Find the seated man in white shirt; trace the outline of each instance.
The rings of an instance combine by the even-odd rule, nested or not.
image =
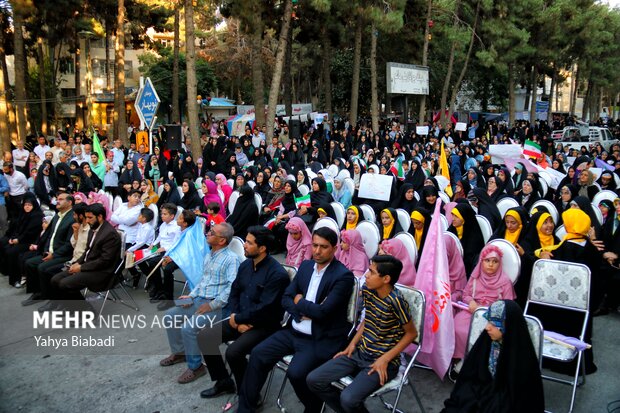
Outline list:
[[[141,194],[139,190],[131,190],[129,193],[127,202],[122,204],[112,215],[111,220],[112,223],[118,225],[118,229],[125,232],[125,242],[127,247],[135,243],[139,227],[138,218],[142,209]]]
[[[182,228],[180,227],[175,219],[177,208],[175,204],[167,203],[162,205],[160,214],[162,222],[159,228],[159,234],[152,244],[154,246],[159,246],[156,256],[137,265],[143,273],[148,276],[159,262],[163,253],[171,248],[177,241],[180,236]],[[159,269],[149,278],[148,285],[149,295],[152,303],[156,303],[163,300],[172,300],[173,296],[174,282],[173,272],[177,267],[173,261],[163,267],[163,284]],[[187,225],[184,218],[183,223]]]

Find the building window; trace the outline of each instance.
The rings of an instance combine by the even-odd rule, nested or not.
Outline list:
[[[133,79],[133,62],[130,60],[126,60],[124,63],[125,78],[128,79]]]
[[[68,98],[74,98],[76,95],[76,89],[74,88],[61,88],[61,96],[63,99]]]
[[[106,77],[107,71],[106,62],[103,58],[103,60],[99,59],[92,59],[91,61],[92,69],[92,73],[93,77],[102,77],[100,78]]]
[[[64,56],[66,57],[61,57],[59,60],[59,69],[62,74],[75,74],[75,64],[74,57],[70,56]]]

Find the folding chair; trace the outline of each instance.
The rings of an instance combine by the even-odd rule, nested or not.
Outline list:
[[[125,242],[126,234],[122,230],[117,230],[121,238],[120,261],[109,282],[105,289],[100,291],[90,290],[92,292],[104,298],[102,304],[97,315],[98,316],[102,314],[105,305],[108,299],[115,302],[118,301],[122,304],[139,312],[139,308],[136,302],[126,289],[122,282],[123,278],[122,272],[125,262]],[[115,290],[116,288],[120,288],[131,301],[133,305],[126,303]],[[82,294],[86,300],[89,290],[90,289],[86,288]]]
[[[483,314],[487,311],[487,307],[480,307],[472,314],[470,327],[467,342],[465,355],[467,355],[481,334],[483,334],[488,321]],[[540,365],[542,364],[543,342],[544,333],[542,325],[539,319],[533,316],[525,315],[525,318],[529,334],[537,357]]]
[[[357,326],[358,316],[358,310],[360,286],[358,280],[354,277],[354,287],[347,308],[347,319],[352,325],[349,335],[354,331]],[[280,388],[276,402],[278,407],[283,413],[287,410],[282,404],[282,397],[287,381],[287,376],[285,375]],[[293,358],[293,355],[289,355],[284,357],[281,361],[277,363],[275,367],[285,372],[286,373],[289,365]],[[273,376],[273,369],[270,375]],[[269,383],[270,385],[271,379],[270,377]]]
[[[583,314],[583,320],[580,331],[579,340],[584,341],[589,312],[590,280],[590,269],[584,265],[554,260],[540,259],[534,265],[529,292],[524,313],[528,313],[530,303],[564,310],[577,312]],[[543,345],[542,357],[563,362],[570,362],[576,359],[577,363],[572,380],[542,374],[544,379],[572,386],[572,390],[569,413],[573,410],[577,386],[584,385],[586,380],[585,371],[585,366],[582,362],[583,352],[572,346],[565,345],[545,339]],[[580,369],[582,376],[579,382]]]
[[[426,412],[424,408],[412,381],[408,376],[421,349],[424,329],[425,306],[425,297],[423,293],[417,289],[398,284],[395,286],[408,303],[411,317],[418,334],[417,338],[412,342],[418,346],[408,362],[404,372],[399,372],[396,377],[374,392],[368,397],[379,397],[385,407],[393,413],[397,412],[402,413],[397,407],[404,385],[409,384],[416,400],[422,412]],[[331,384],[343,390],[353,381],[353,377],[347,376]],[[393,404],[386,401],[383,396],[391,391],[398,391]],[[408,357],[407,353],[401,353],[401,357]]]
[[[411,226],[411,222],[410,215],[403,209],[397,208],[399,209],[396,209],[397,214],[397,218],[400,224],[403,231],[407,232]]]
[[[334,211],[336,217],[336,221],[339,227],[342,227],[345,221],[346,217],[346,211],[344,207],[340,202],[335,201],[330,203]]]

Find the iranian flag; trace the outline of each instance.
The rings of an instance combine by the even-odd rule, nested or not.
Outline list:
[[[393,164],[390,169],[390,170],[395,177],[399,180],[403,181],[404,179],[404,171],[401,158],[398,158]]]
[[[158,248],[155,246],[152,247],[134,251],[134,259],[136,264],[154,255]]]
[[[535,158],[539,158],[541,154],[541,148],[539,144],[535,142],[530,140],[526,140],[524,144],[523,150],[523,154],[527,156]]]
[[[299,197],[295,197],[295,202],[297,210],[303,206],[310,207],[311,205],[310,194],[309,194]]]
[[[274,217],[265,222],[264,226],[270,230],[272,230],[276,222],[276,218]]]

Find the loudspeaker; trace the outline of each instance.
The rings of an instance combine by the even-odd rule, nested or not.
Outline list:
[[[172,124],[170,125],[166,125],[166,145],[169,150],[182,150],[182,130],[181,125]]]
[[[295,120],[291,119],[289,122],[289,131],[291,138],[295,138],[299,139],[301,136],[301,121],[299,120]]]

